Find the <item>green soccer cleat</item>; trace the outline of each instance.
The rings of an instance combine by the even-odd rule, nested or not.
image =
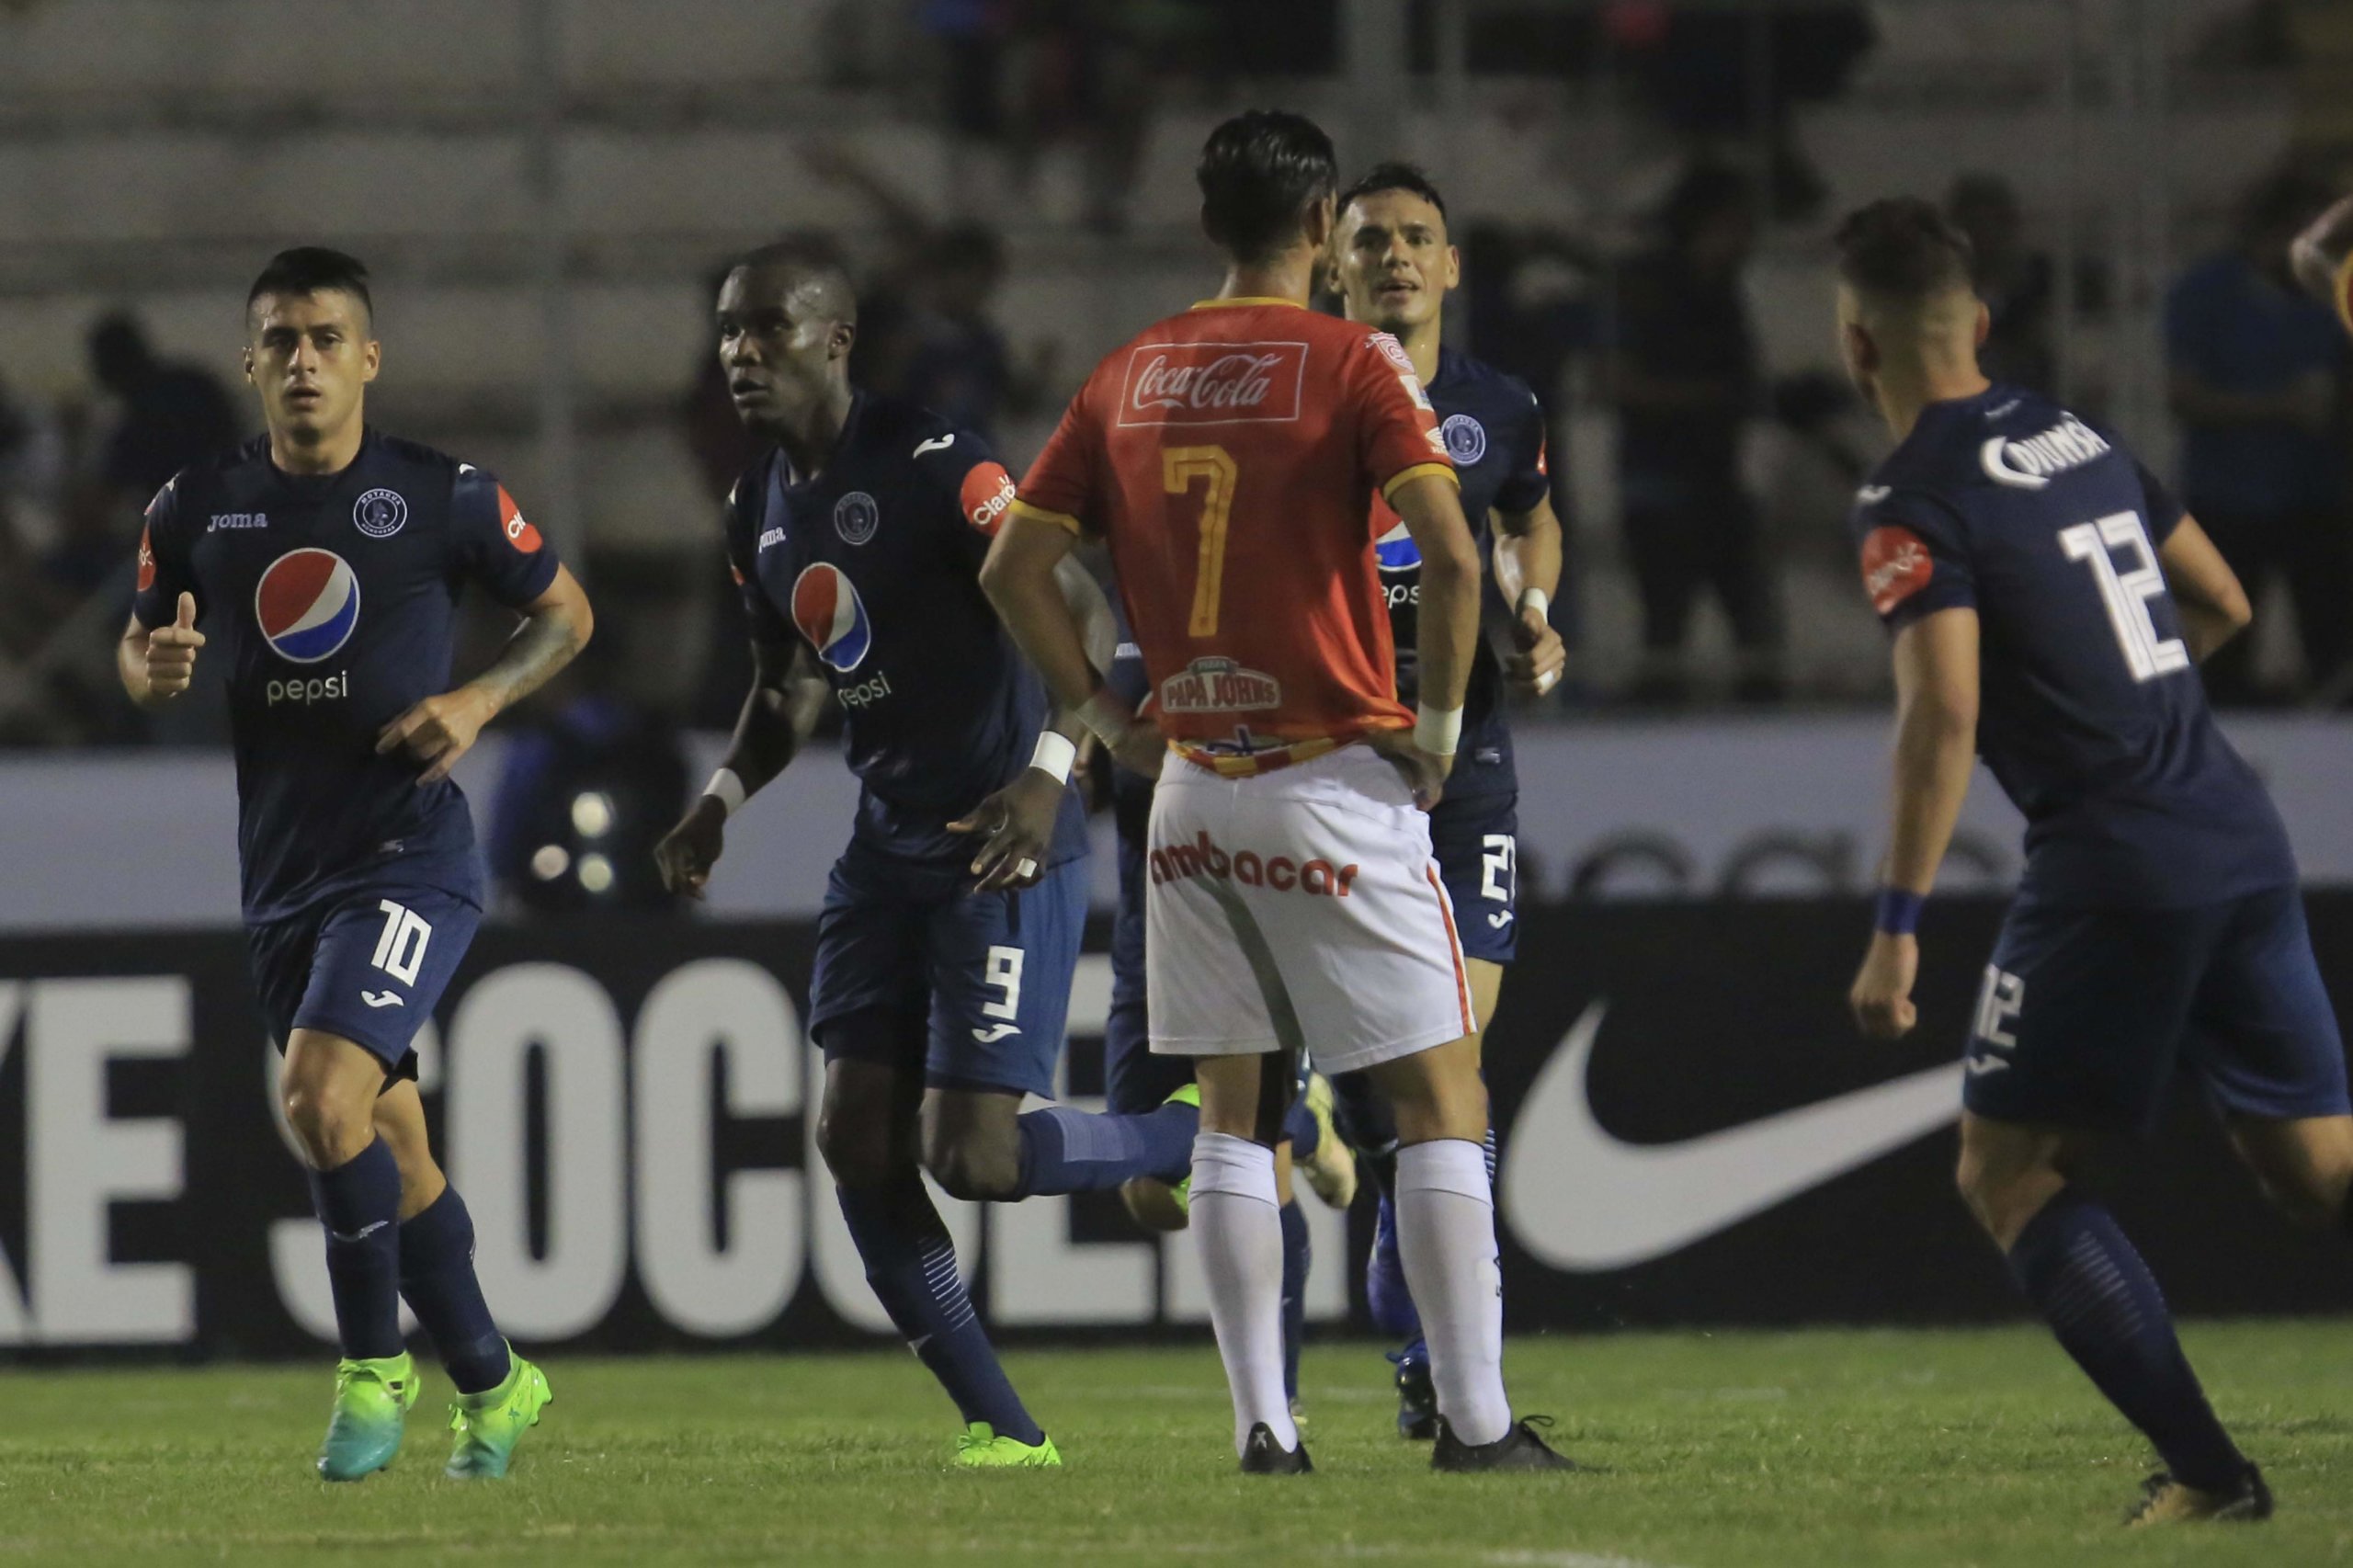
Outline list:
[[[1197,1083],[1188,1083],[1173,1092],[1163,1104],[1185,1104],[1192,1106],[1198,1110],[1200,1105],[1199,1090]],[[1190,1176],[1189,1170],[1185,1177],[1168,1187],[1170,1196],[1181,1214],[1189,1215],[1189,1195]]]
[[[315,1465],[321,1477],[329,1482],[357,1481],[390,1464],[401,1445],[406,1411],[416,1403],[420,1391],[413,1358],[405,1351],[394,1358],[343,1359],[337,1365],[335,1401],[329,1426]]]
[[[1040,1444],[1031,1446],[995,1433],[990,1424],[975,1422],[957,1440],[956,1464],[969,1468],[1060,1468],[1063,1462],[1050,1436],[1044,1437]]]
[[[445,1473],[452,1479],[500,1479],[506,1474],[515,1448],[525,1431],[537,1425],[552,1396],[544,1372],[509,1348],[510,1370],[506,1380],[493,1389],[452,1401],[450,1429],[458,1435]]]

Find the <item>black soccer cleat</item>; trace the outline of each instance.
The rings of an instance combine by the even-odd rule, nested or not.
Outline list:
[[[1418,1343],[1404,1351],[1387,1353],[1395,1369],[1394,1381],[1398,1398],[1397,1428],[1400,1437],[1414,1441],[1432,1441],[1438,1433],[1438,1416],[1428,1357]]]
[[[1536,1425],[1551,1426],[1550,1417],[1533,1416],[1518,1421],[1503,1437],[1484,1445],[1472,1446],[1460,1441],[1443,1416],[1436,1417],[1437,1432],[1431,1464],[1433,1471],[1458,1472],[1577,1470],[1574,1461],[1553,1450],[1535,1430]]]
[[[1240,1460],[1240,1471],[1246,1475],[1280,1475],[1311,1473],[1313,1469],[1302,1438],[1295,1449],[1286,1450],[1279,1446],[1267,1423],[1254,1425],[1248,1436]]]
[[[2125,1517],[2127,1528],[2143,1528],[2171,1524],[2211,1521],[2253,1523],[2269,1519],[2274,1512],[2273,1498],[2257,1468],[2250,1463],[2234,1485],[2222,1490],[2208,1490],[2188,1485],[2164,1471],[2150,1477],[2143,1484],[2143,1498]]]

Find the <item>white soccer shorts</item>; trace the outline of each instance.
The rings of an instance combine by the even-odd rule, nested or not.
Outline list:
[[[1245,1055],[1297,1045],[1327,1074],[1358,1070],[1444,1044],[1473,1032],[1473,1007],[1451,907],[1432,855],[1427,822],[1396,767],[1362,744],[1353,744],[1264,775],[1226,778],[1171,756],[1154,794],[1148,837],[1147,956],[1151,1050],[1173,1055]]]

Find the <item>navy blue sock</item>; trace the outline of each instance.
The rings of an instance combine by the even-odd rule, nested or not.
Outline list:
[[[454,1384],[462,1394],[485,1392],[505,1381],[510,1369],[509,1352],[483,1299],[473,1267],[475,1235],[469,1210],[452,1186],[430,1205],[399,1226],[399,1290],[432,1340]]]
[[[1199,1108],[1184,1102],[1171,1102],[1141,1115],[1097,1114],[1058,1105],[1026,1113],[1017,1119],[1020,1145],[1019,1177],[1013,1199],[1114,1189],[1133,1177],[1149,1177],[1175,1184],[1189,1174],[1193,1141],[1199,1127]]]
[[[1282,1241],[1282,1322],[1285,1395],[1295,1402],[1298,1396],[1300,1363],[1304,1334],[1304,1297],[1311,1260],[1311,1243],[1307,1221],[1297,1201],[1284,1204],[1279,1210]]]
[[[997,1434],[1034,1447],[1044,1438],[1006,1376],[957,1270],[952,1241],[917,1173],[913,1168],[876,1187],[838,1187],[839,1204],[865,1267],[868,1280],[896,1327],[955,1403],[966,1423],[986,1423]]]
[[[326,1257],[342,1352],[346,1358],[376,1359],[400,1356],[405,1347],[399,1324],[399,1208],[402,1180],[392,1153],[381,1139],[374,1139],[358,1155],[331,1171],[308,1173],[314,1210],[326,1233]]]
[[[1306,1105],[1303,1096],[1295,1096],[1285,1114],[1281,1136],[1291,1142],[1293,1161],[1302,1161],[1312,1157],[1320,1144],[1320,1130],[1313,1114]]]
[[[2223,1489],[2235,1483],[2248,1464],[2217,1420],[2177,1342],[2169,1310],[2143,1261],[2102,1206],[2066,1187],[2028,1223],[2008,1254],[2012,1276],[2054,1332],[2062,1346],[2122,1414],[2148,1437],[2177,1480],[2202,1489]]]

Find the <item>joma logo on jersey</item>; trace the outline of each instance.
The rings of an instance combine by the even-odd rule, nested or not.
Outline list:
[[[1299,892],[1310,896],[1348,897],[1359,867],[1354,863],[1339,866],[1322,857],[1302,860],[1284,855],[1267,857],[1247,849],[1229,854],[1202,829],[1193,841],[1153,848],[1148,858],[1154,884],[1206,875],[1221,881],[1229,879],[1245,886],[1267,888],[1277,892]]]
[[[228,529],[243,529],[262,528],[268,526],[268,520],[266,514],[257,512],[210,515],[208,532]]]
[[[1161,683],[1160,701],[1163,710],[1169,713],[1195,713],[1267,710],[1280,707],[1283,694],[1279,680],[1264,673],[1244,667],[1228,658],[1206,657],[1194,660],[1187,668]]]
[[[774,546],[784,542],[786,535],[785,529],[781,527],[775,527],[763,530],[756,542],[756,550],[763,551]]]
[[[2071,415],[2048,430],[2018,441],[1997,437],[1985,441],[1981,449],[1981,461],[1985,472],[1997,483],[2031,491],[2046,487],[2052,475],[2085,465],[2111,450],[2107,441]]]
[[[1130,354],[1119,425],[1123,426],[1173,425],[1188,426],[1293,421],[1300,416],[1307,350],[1304,343],[1141,345]]]

